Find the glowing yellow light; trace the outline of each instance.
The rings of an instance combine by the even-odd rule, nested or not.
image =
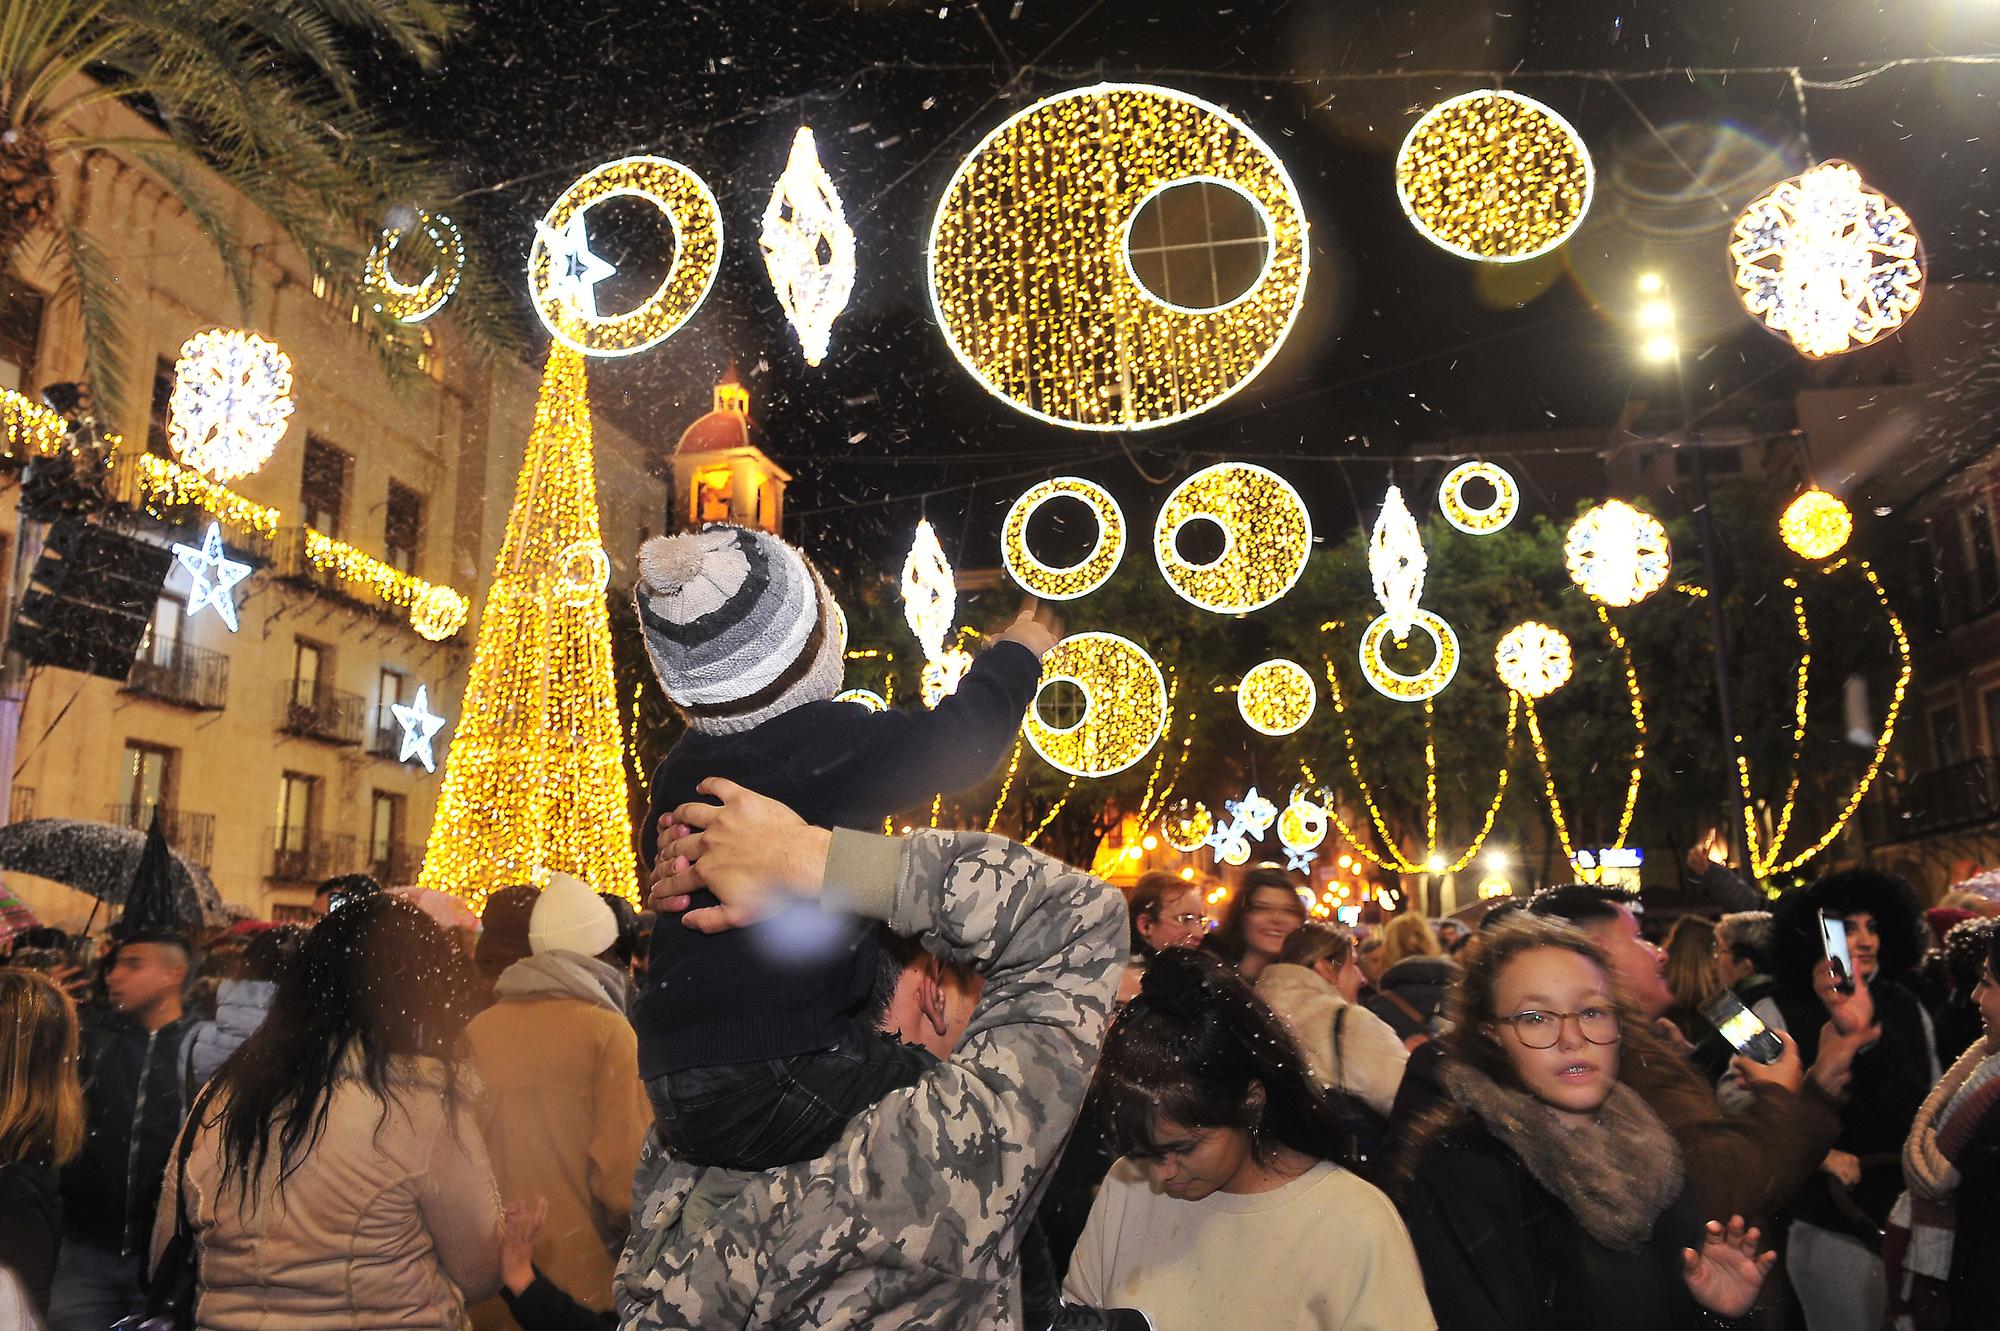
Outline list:
[[[1637,282],[1638,291],[1643,295],[1654,295],[1665,291],[1665,279],[1657,272],[1648,272],[1640,276]]]
[[[934,708],[944,699],[954,694],[972,665],[973,656],[960,647],[946,648],[936,659],[927,661],[920,674],[920,696],[926,708]]]
[[[1441,513],[1453,527],[1468,534],[1479,535],[1489,534],[1505,528],[1514,518],[1519,508],[1519,490],[1511,475],[1497,465],[1475,460],[1460,464],[1447,474],[1439,485],[1438,500]],[[1494,491],[1493,502],[1482,508],[1474,508],[1464,499],[1464,487],[1474,480],[1485,481]]]
[[[988,391],[1039,419],[1083,429],[1128,430],[1162,425],[1210,408],[1247,384],[1281,347],[1303,302],[1309,254],[1306,220],[1296,191],[1278,158],[1246,125],[1220,108],[1172,88],[1108,83],[1056,94],[1030,105],[987,134],[953,173],[933,219],[927,259],[928,287],[935,316],[955,357]],[[1264,263],[1249,290],[1215,309],[1170,304],[1146,288],[1131,266],[1131,223],[1144,205],[1167,188],[1194,181],[1234,190],[1251,204],[1264,227]]]
[[[1511,856],[1504,850],[1497,848],[1488,852],[1484,858],[1484,864],[1488,870],[1497,873],[1506,871],[1511,865]]]
[[[1674,313],[1672,307],[1664,301],[1651,301],[1642,306],[1638,313],[1638,321],[1641,327],[1652,329],[1663,329],[1671,327],[1674,322]]]
[[[1515,627],[1502,636],[1496,647],[1496,674],[1508,688],[1529,698],[1542,699],[1562,687],[1571,677],[1573,662],[1571,643],[1561,631],[1545,624],[1529,621]]]
[[[1426,860],[1426,869],[1433,874],[1443,874],[1446,870],[1447,862],[1443,856],[1438,854],[1433,854]]]
[[[855,282],[855,235],[847,223],[835,185],[820,162],[811,130],[802,126],[796,133],[786,168],[776,183],[763,215],[760,243],[775,293],[798,335],[808,365],[817,366],[827,353],[832,325],[845,308]]]
[[[1647,339],[1642,346],[1642,353],[1646,359],[1656,362],[1665,362],[1674,359],[1678,354],[1679,348],[1675,340],[1669,336],[1656,336]]]
[[[1386,614],[1373,620],[1364,632],[1359,649],[1360,666],[1367,681],[1386,697],[1405,702],[1420,702],[1433,697],[1444,689],[1454,677],[1460,654],[1458,639],[1449,624],[1428,610],[1417,609],[1413,626],[1432,640],[1433,656],[1429,665],[1416,674],[1403,674],[1389,665],[1384,654],[1393,629]]]
[[[7,456],[15,458],[54,454],[62,448],[68,424],[60,414],[11,389],[0,388],[0,429],[4,429]]]
[[[1431,108],[1414,124],[1402,145],[1396,161],[1397,194],[1408,217],[1426,239],[1463,258],[1490,262],[1520,262],[1546,253],[1565,242],[1583,221],[1594,191],[1594,165],[1583,139],[1565,118],[1544,104],[1511,91],[1479,90],[1453,97]]]
[[[1143,858],[1144,852],[1142,848],[1136,844],[1132,844],[1125,847],[1123,852],[1124,858],[1132,860],[1138,860]]]
[[[168,441],[182,463],[222,484],[253,474],[267,462],[285,431],[294,409],[292,359],[269,340],[242,330],[211,329],[189,337],[181,347],[169,403]]]
[[[1621,657],[1626,692],[1635,735],[1623,805],[1612,849],[1625,847],[1636,811],[1637,800],[1643,781],[1647,731],[1643,701],[1630,646],[1601,603],[1595,607],[1599,621]],[[1529,736],[1542,777],[1550,820],[1566,860],[1578,862],[1533,698],[1514,693],[1526,710]],[[1598,870],[1593,866],[1578,863],[1583,881],[1598,881]]]
[[[1778,184],[1751,201],[1736,220],[1729,247],[1734,280],[1745,309],[1772,333],[1787,338],[1807,357],[1821,358],[1868,345],[1900,327],[1921,303],[1925,275],[1919,239],[1907,213],[1864,183],[1854,166],[1830,160]]]
[[[1329,820],[1324,808],[1310,801],[1295,800],[1288,804],[1278,817],[1276,831],[1279,842],[1286,850],[1294,852],[1310,851],[1323,844],[1329,829]]]
[[[1066,600],[1088,594],[1111,576],[1122,559],[1125,543],[1124,515],[1108,491],[1093,482],[1073,477],[1055,477],[1037,484],[1019,497],[1006,515],[1001,534],[1002,557],[1009,573],[1019,585],[1045,599]],[[1035,556],[1026,539],[1027,528],[1035,513],[1046,503],[1062,495],[1078,499],[1090,508],[1097,523],[1097,537],[1089,553],[1073,565],[1056,568]]]
[[[1092,632],[1065,637],[1044,657],[1041,686],[1024,722],[1024,733],[1031,747],[1054,767],[1079,777],[1104,777],[1126,769],[1141,760],[1159,740],[1167,722],[1167,688],[1158,666],[1146,651],[1128,639],[1110,633]],[[1040,715],[1039,694],[1061,680],[1074,685],[1083,695],[1082,716],[1064,727],[1052,726]]]
[[[1159,837],[1149,834],[1142,838],[1142,843],[1143,849],[1150,852],[1156,850],[1159,845]]]
[[[449,218],[419,211],[415,228],[421,231],[435,259],[427,274],[416,282],[405,282],[394,274],[391,261],[408,234],[402,227],[386,227],[369,251],[364,264],[363,287],[374,309],[404,324],[417,324],[429,318],[446,304],[460,283],[467,252],[461,231]]]
[[[1179,876],[1185,881],[1191,882],[1195,876],[1195,870],[1190,866],[1179,869]]]
[[[887,711],[888,702],[879,694],[864,688],[852,688],[836,694],[834,700],[858,705],[871,712]]]
[[[443,641],[455,635],[464,625],[469,615],[470,601],[451,587],[426,584],[414,591],[409,603],[409,616],[412,627],[419,636],[431,641]]]
[[[1200,470],[1180,483],[1162,506],[1154,527],[1154,551],[1164,579],[1178,594],[1195,605],[1219,613],[1244,613],[1275,602],[1295,584],[1305,567],[1312,543],[1311,517],[1296,490],[1278,474],[1249,463],[1220,463]],[[1192,564],[1181,557],[1176,542],[1183,525],[1200,520],[1212,521],[1222,529],[1224,548],[1214,561]]]
[[[1826,559],[1839,552],[1850,539],[1854,525],[1851,512],[1841,500],[1827,491],[1814,487],[1803,492],[1789,504],[1780,517],[1780,534],[1786,545],[1795,552],[1809,559]]]
[[[569,347],[593,356],[622,356],[642,351],[670,337],[694,314],[707,295],[718,272],[723,241],[721,212],[707,184],[688,167],[661,157],[633,156],[606,163],[585,174],[558,198],[539,225],[529,258],[530,295],[538,315],[553,336]],[[595,286],[617,271],[588,250],[585,217],[593,206],[616,197],[638,198],[656,206],[671,228],[675,243],[672,264],[657,289],[633,309],[613,316],[599,313]]]
[[[1351,856],[1347,854],[1343,854],[1338,857],[1337,863],[1342,870],[1347,870],[1353,868],[1353,861]]]
[[[1204,845],[1214,826],[1212,816],[1206,806],[1199,801],[1182,799],[1169,806],[1163,821],[1162,830],[1170,846],[1183,853],[1192,853]]]
[[[1316,701],[1316,691],[1311,675],[1301,666],[1286,659],[1272,659],[1252,667],[1242,678],[1237,695],[1238,709],[1245,723],[1260,733],[1272,736],[1288,735],[1302,728],[1311,717]]]
[[[601,543],[583,356],[559,342],[551,347],[531,434],[492,585],[485,602],[461,714],[450,749],[419,884],[452,893],[478,907],[492,887],[546,879],[548,871],[570,872],[598,890],[636,897],[638,880],[629,825],[629,801],[607,608],[602,597],[572,607],[544,594],[548,572],[560,552],[580,542]]]
[[[1623,607],[1641,602],[1664,586],[1671,571],[1671,551],[1666,529],[1652,516],[1614,498],[1587,511],[1569,528],[1564,545],[1565,562],[1572,580],[1589,595],[1605,604]]]

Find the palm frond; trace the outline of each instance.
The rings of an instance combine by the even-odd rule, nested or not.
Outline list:
[[[173,142],[155,142],[144,146],[130,145],[126,150],[165,186],[187,210],[215,248],[236,296],[240,311],[248,312],[253,296],[253,274],[245,249],[238,243],[234,228],[205,188],[199,184],[180,157],[189,151]]]
[[[115,275],[92,239],[76,224],[73,212],[63,213],[48,257],[58,278],[52,302],[58,309],[66,302],[73,302],[82,336],[86,371],[97,416],[106,421],[119,420],[124,401],[125,375],[119,352],[126,342],[126,311]]]

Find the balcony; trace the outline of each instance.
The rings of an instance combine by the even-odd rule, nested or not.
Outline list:
[[[356,860],[356,842],[354,837],[321,835],[305,828],[289,827],[274,827],[271,832],[272,856],[269,879],[283,883],[315,883],[353,870]]]
[[[226,654],[178,642],[161,642],[156,639],[142,649],[123,686],[124,692],[197,711],[219,711],[225,707],[230,662]]]
[[[359,746],[362,742],[367,707],[361,696],[328,688],[308,689],[299,681],[290,681],[279,689],[276,726],[279,732],[341,746]]]
[[[406,886],[415,883],[422,866],[424,851],[423,845],[397,842],[386,845],[375,845],[370,849],[366,871],[385,887]]]
[[[159,810],[163,830],[172,850],[187,861],[206,868],[212,865],[215,816],[207,813],[192,813],[161,806]],[[103,821],[111,825],[145,831],[150,828],[155,806],[118,804],[106,807]]]
[[[1957,831],[2000,821],[2000,758],[1980,757],[1906,778],[1884,778],[1876,785],[1873,798],[1864,803],[1864,829],[1868,842],[1879,844],[1911,840],[1929,835]]]

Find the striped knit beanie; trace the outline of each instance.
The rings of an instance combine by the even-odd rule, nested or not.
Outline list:
[[[651,661],[663,689],[694,731],[721,734],[742,732],[803,703],[832,698],[842,686],[845,646],[836,603],[809,562],[800,552],[774,535],[729,524],[709,524],[699,530],[649,539],[639,549],[634,601]]]

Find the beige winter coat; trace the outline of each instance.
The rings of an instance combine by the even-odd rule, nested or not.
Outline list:
[[[387,1107],[349,1072],[334,1086],[323,1132],[279,1190],[276,1141],[253,1202],[245,1206],[237,1179],[220,1190],[220,1136],[215,1122],[226,1096],[206,1110],[188,1160],[189,1213],[201,1259],[197,1323],[201,1331],[455,1331],[466,1324],[465,1301],[490,1296],[500,1285],[496,1238],[501,1199],[472,1110],[475,1081],[461,1077],[465,1100],[450,1124],[442,1091],[442,1065],[432,1058],[398,1059],[392,1068],[394,1099]],[[180,1189],[170,1163],[153,1236],[153,1262],[173,1234]]]
[[[1266,967],[1258,979],[1257,992],[1289,1027],[1317,1080],[1353,1095],[1385,1117],[1391,1110],[1409,1053],[1386,1022],[1361,1006],[1347,1003],[1338,990],[1311,968],[1276,962]]]

